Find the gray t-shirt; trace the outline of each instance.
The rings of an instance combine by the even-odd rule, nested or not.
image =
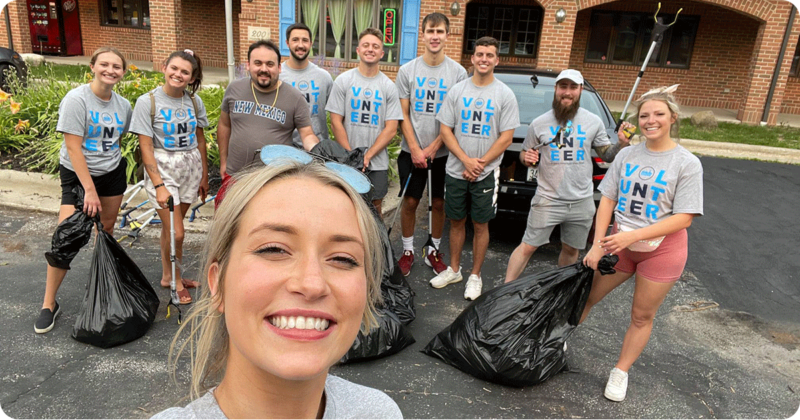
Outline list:
[[[611,144],[604,125],[598,116],[580,107],[572,121],[572,130],[570,134],[562,137],[561,141],[564,145],[561,149],[554,142],[539,149],[539,162],[538,185],[536,193],[550,200],[563,203],[572,203],[583,200],[593,195],[591,148],[598,147]],[[526,150],[552,140],[558,131],[560,126],[555,117],[554,112],[550,110],[532,121],[521,149]]]
[[[159,87],[152,91],[156,107],[156,113],[151,123],[151,101],[149,92],[142,95],[137,99],[134,109],[130,132],[143,135],[153,138],[154,149],[163,149],[169,151],[180,151],[193,150],[197,148],[196,128],[207,128],[208,122],[205,107],[200,97],[195,95],[196,111],[189,92],[184,92],[183,98],[172,98],[164,92],[163,88]]]
[[[281,70],[280,79],[298,89],[304,97],[308,104],[313,131],[320,140],[329,139],[329,134],[325,109],[333,84],[333,80],[329,72],[309,62],[306,68],[299,70],[293,69],[284,63]],[[293,134],[293,141],[296,146],[302,147],[302,141],[300,137],[299,132],[295,130]]]
[[[403,115],[400,105],[396,86],[384,73],[380,72],[374,77],[365,77],[359,71],[357,67],[341,74],[335,79],[332,91],[326,107],[327,111],[343,116],[343,123],[348,139],[351,148],[364,147],[371,147],[385,126],[385,122],[389,120],[403,120]],[[389,165],[388,153],[385,148],[370,161],[370,169],[376,171],[387,170]]]
[[[130,104],[127,100],[113,91],[109,101],[102,100],[93,93],[88,83],[73,89],[67,93],[60,103],[59,108],[59,116],[56,131],[83,137],[83,142],[81,148],[91,176],[99,176],[108,173],[117,168],[121,160],[120,139],[128,130],[130,124],[132,111]],[[74,172],[66,146],[66,142],[62,142],[59,158],[60,164]]]
[[[325,393],[326,399],[323,419],[403,419],[402,414],[396,403],[387,395],[380,391],[350,382],[332,375],[328,375],[325,386]],[[168,408],[150,418],[154,419],[227,419],[217,402],[212,391],[208,391],[205,395],[182,408],[178,407]]]
[[[303,95],[288,83],[283,83],[279,88],[268,93],[264,93],[252,87],[250,77],[232,81],[225,92],[220,110],[229,114],[231,123],[231,133],[228,148],[227,165],[226,172],[232,175],[254,162],[258,158],[256,152],[265,145],[276,144],[292,145],[292,133],[297,128],[311,126],[308,105]],[[276,98],[276,93],[278,97],[274,109],[272,105]]]
[[[482,157],[491,147],[503,131],[512,130],[520,125],[518,104],[513,91],[500,81],[496,79],[488,85],[481,87],[476,86],[470,78],[455,85],[449,92],[437,117],[438,121],[452,128],[459,145],[468,156],[474,158]],[[446,164],[446,173],[455,179],[464,179],[462,174],[466,166],[451,152]],[[501,165],[503,153],[494,160],[486,163],[482,175],[475,181],[480,181]]]
[[[440,125],[436,120],[436,116],[449,90],[457,83],[467,79],[468,75],[464,67],[447,56],[438,66],[429,66],[421,56],[401,66],[397,74],[396,83],[400,99],[409,99],[409,116],[412,127],[419,146],[423,149],[431,144],[439,136]],[[437,152],[436,157],[442,157],[448,154],[446,147],[441,147]],[[401,143],[401,149],[406,152],[411,152],[404,137]]]
[[[622,225],[634,228],[646,227],[674,214],[703,214],[703,169],[699,159],[680,145],[666,152],[655,152],[648,150],[645,143],[621,149],[598,188],[605,197],[617,202],[615,213],[616,221]]]

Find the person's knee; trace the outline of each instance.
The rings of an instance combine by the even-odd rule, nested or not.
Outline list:
[[[478,234],[484,234],[488,233],[488,222],[486,223],[482,223],[474,222],[473,220],[473,225],[476,236]]]
[[[415,213],[418,207],[419,203],[420,200],[413,197],[407,196],[406,195],[403,205],[403,210],[406,212],[411,213]]]
[[[579,251],[578,249],[572,247],[565,244],[562,244],[562,248],[561,252],[564,256],[569,258],[571,259],[575,259],[578,257]]]
[[[517,248],[523,255],[524,256],[529,258],[538,248],[538,247],[530,245],[524,242],[521,242],[519,246]]]
[[[635,308],[633,308],[631,314],[631,324],[638,328],[644,328],[652,324],[655,316],[655,311]]]
[[[442,198],[434,198],[432,201],[432,210],[438,212],[443,212],[444,210],[444,199]]]

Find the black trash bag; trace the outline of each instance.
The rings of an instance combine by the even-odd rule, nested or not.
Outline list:
[[[325,140],[321,140],[321,141],[311,149],[310,153],[313,155],[317,155],[349,166],[359,170],[363,170],[364,155],[367,149],[366,147],[355,148],[350,151],[348,151],[338,143],[332,140]]]
[[[353,344],[346,354],[341,358],[340,363],[350,363],[371,360],[388,356],[396,353],[415,342],[415,340],[406,327],[400,320],[396,314],[387,308],[379,308],[377,311],[379,327],[374,328],[366,335],[360,330]]]
[[[84,191],[81,185],[76,185],[73,190],[77,197],[75,205],[76,211],[71,215],[60,223],[52,236],[51,247],[50,251],[45,252],[45,257],[49,265],[53,267],[69,270],[71,262],[82,248],[89,242],[94,224],[91,218],[83,212]]]
[[[414,302],[415,293],[411,287],[395,262],[394,268],[388,277],[384,276],[381,283],[381,292],[384,302],[384,307],[395,313],[403,325],[409,325],[416,317]]]
[[[154,321],[159,304],[159,298],[143,273],[114,238],[102,229],[102,224],[97,222],[99,232],[91,263],[91,275],[86,291],[82,307],[77,317],[73,330],[72,337],[76,340],[102,348],[108,348],[132,341],[144,335]]]
[[[594,271],[579,262],[572,265],[521,278],[493,289],[483,294],[465,309],[452,324],[439,333],[422,351],[426,354],[439,358],[465,372],[479,378],[504,385],[522,387],[541,383],[563,370],[567,365],[563,344],[578,324],[591,288]],[[602,274],[614,273],[613,267],[618,260],[618,256],[604,256],[597,265]]]

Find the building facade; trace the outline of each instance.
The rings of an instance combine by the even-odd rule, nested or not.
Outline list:
[[[385,59],[380,69],[393,78],[400,65],[424,52],[419,35],[422,18],[430,12],[442,12],[451,19],[451,33],[445,53],[469,68],[475,40],[487,34],[501,40],[500,65],[552,69],[575,68],[581,70],[607,100],[626,100],[648,51],[657,0],[233,0],[234,53],[238,64],[245,60],[248,46],[255,39],[270,37],[285,46],[284,31],[293,21],[305,22],[314,32],[314,60],[335,74],[357,65],[355,50],[357,32],[371,25],[384,30]],[[639,89],[640,93],[652,87],[680,83],[679,99],[684,105],[737,110],[739,120],[753,124],[761,122],[769,96],[769,124],[776,124],[778,113],[800,114],[800,78],[798,72],[800,29],[800,12],[789,22],[793,7],[787,0],[690,0],[664,2],[659,14],[668,24],[682,8],[675,25],[666,32],[662,44],[652,55]],[[56,0],[62,6],[75,2],[80,16],[80,36],[85,56],[104,44],[117,47],[131,59],[154,62],[156,69],[172,50],[191,48],[201,56],[208,67],[226,67],[225,9],[223,0]],[[22,52],[40,52],[30,28],[32,5],[43,0],[14,0],[8,7],[15,50]],[[7,46],[5,18],[0,21],[0,45]],[[783,47],[784,51],[777,78],[773,78]]]

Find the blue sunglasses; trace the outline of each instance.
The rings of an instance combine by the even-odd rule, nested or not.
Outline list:
[[[325,166],[337,174],[360,194],[366,194],[371,190],[372,185],[368,177],[356,169],[340,163],[328,160],[321,156],[311,154],[302,150],[290,146],[282,145],[268,145],[261,148],[260,153],[260,159],[266,165],[281,161],[296,162],[303,164],[308,164],[314,161],[315,158],[324,163]]]

